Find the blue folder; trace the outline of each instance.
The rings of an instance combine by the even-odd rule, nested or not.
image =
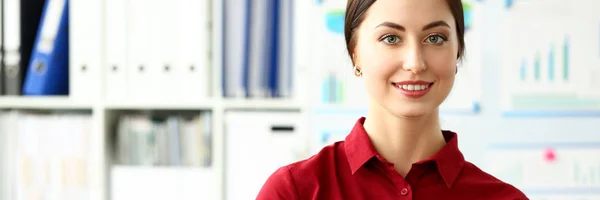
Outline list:
[[[68,30],[68,0],[49,0],[45,3],[40,24],[38,29],[35,42],[24,83],[23,90],[23,95],[68,95],[69,91],[69,58],[68,39],[69,35]]]

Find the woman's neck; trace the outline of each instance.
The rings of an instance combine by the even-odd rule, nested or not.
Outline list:
[[[413,118],[395,116],[381,108],[379,109],[370,109],[368,114],[364,123],[364,127],[378,153],[388,161],[394,164],[396,170],[404,177],[409,171],[413,163],[426,159],[432,156],[442,148],[446,143],[441,131],[439,124],[437,110],[427,115]]]

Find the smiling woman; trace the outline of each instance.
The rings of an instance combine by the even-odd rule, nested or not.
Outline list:
[[[501,181],[465,160],[458,147],[458,135],[452,131],[442,130],[439,124],[439,107],[448,96],[453,87],[458,63],[464,53],[464,19],[461,0],[348,0],[346,11],[344,29],[347,49],[353,65],[354,75],[363,79],[369,98],[367,117],[359,118],[346,139],[325,147],[311,158],[281,167],[271,175],[262,188],[256,199],[447,199],[451,200],[476,199],[500,199],[505,200],[528,199],[523,193],[511,185]]]

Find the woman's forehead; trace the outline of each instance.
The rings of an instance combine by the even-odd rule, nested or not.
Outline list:
[[[385,21],[396,23],[406,27],[408,29],[412,27],[416,27],[420,29],[421,27],[434,21],[445,21],[450,24],[454,24],[452,14],[446,0],[378,0],[369,8],[364,22],[368,24],[373,28]]]

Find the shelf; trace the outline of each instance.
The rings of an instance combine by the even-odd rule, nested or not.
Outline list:
[[[285,110],[300,110],[303,108],[303,104],[297,101],[289,99],[227,99],[223,100],[224,104],[224,108],[227,110]]]
[[[89,110],[93,109],[93,103],[88,101],[80,101],[71,99],[66,96],[0,96],[0,109],[64,109],[85,110]]]
[[[165,109],[168,110],[212,110],[215,106],[215,101],[213,100],[203,99],[205,100],[182,100],[170,101],[164,100],[160,101],[152,100],[137,100],[115,101],[109,101],[104,104],[105,109],[124,110],[135,110],[144,109],[161,110]]]
[[[123,100],[110,100],[98,104],[102,108],[112,110],[204,110],[211,110],[219,108],[229,110],[300,110],[304,107],[301,102],[289,99],[207,99],[153,100],[125,99]],[[19,96],[0,96],[0,109],[91,109],[97,104],[89,101],[77,100],[66,97],[62,97],[56,96],[52,97],[44,96],[29,97]]]

